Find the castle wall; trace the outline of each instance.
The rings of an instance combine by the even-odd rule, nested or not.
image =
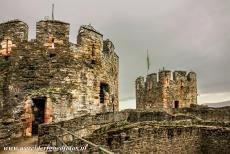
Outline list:
[[[154,151],[159,153],[163,151],[166,153],[186,153],[186,150],[191,153],[200,152],[204,149],[211,147],[209,151],[222,152],[228,150],[227,144],[230,137],[222,135],[230,132],[224,128],[229,128],[229,120],[226,119],[226,114],[229,113],[229,108],[211,109],[207,108],[205,113],[213,115],[209,117],[201,117],[195,112],[191,112],[190,117],[186,114],[170,114],[166,112],[159,111],[155,112],[142,112],[134,111],[109,113],[93,115],[89,115],[76,118],[55,123],[40,125],[39,138],[39,145],[52,145],[52,142],[56,140],[55,135],[62,135],[61,131],[57,133],[58,129],[54,126],[56,125],[74,133],[76,135],[84,138],[93,142],[93,143],[102,145],[106,148],[118,153],[121,152],[131,153],[135,152],[139,153],[141,152],[148,153]],[[218,121],[212,117],[217,115]],[[211,146],[217,142],[221,144]],[[206,138],[210,140],[206,143]],[[203,109],[200,113],[204,113]],[[190,110],[193,108],[187,108]],[[175,110],[178,112],[181,110]],[[221,112],[225,114],[220,114]]]
[[[228,129],[222,129],[217,127],[201,126],[194,126],[183,124],[183,126],[178,125],[170,125],[158,124],[155,122],[144,122],[140,123],[131,124],[123,125],[119,125],[115,128],[109,128],[105,130],[100,129],[96,131],[91,135],[88,138],[91,142],[99,144],[104,145],[104,147],[116,153],[125,153],[129,154],[134,153],[152,153],[167,154],[176,153],[181,154],[188,153],[186,154],[203,153],[208,153],[212,154],[221,153],[228,153],[230,150],[229,144],[230,138],[229,136],[230,132]]]
[[[186,153],[190,154],[199,153],[200,145],[199,146],[200,138],[199,130],[193,130],[192,128],[188,128],[172,127],[168,126],[164,127],[165,126],[156,127],[147,125],[143,126],[144,125],[133,128],[126,128],[126,130],[122,129],[118,131],[114,131],[113,133],[108,132],[107,136],[103,136],[99,139],[106,138],[106,140],[101,140],[102,144],[107,146],[111,148],[111,150],[117,153],[121,153],[120,152],[129,154],[134,153],[152,153],[167,154],[176,153],[181,154]],[[110,137],[111,138],[110,142],[102,142],[105,141],[109,141]],[[95,140],[97,140],[96,138],[95,136]]]
[[[169,110],[173,108],[179,108],[190,107],[191,104],[197,104],[197,87],[196,74],[193,72],[188,73],[188,74],[184,71],[177,71],[173,72],[173,79],[171,76],[171,71],[165,70],[161,70],[158,74],[158,80],[157,78],[157,74],[155,73],[147,75],[146,80],[145,82],[143,77],[141,77],[137,78],[136,83],[136,97],[137,109],[145,110],[146,109],[162,109]],[[142,87],[141,89],[137,89],[138,87]],[[141,84],[140,79],[142,79],[142,83]]]

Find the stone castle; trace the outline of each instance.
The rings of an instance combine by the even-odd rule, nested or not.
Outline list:
[[[0,41],[1,45],[0,50],[1,55],[0,58],[0,81],[1,85],[0,100],[0,110],[5,112],[3,116],[6,122],[15,119],[20,119],[23,123],[25,136],[31,136],[31,133],[37,133],[38,124],[55,122],[72,118],[87,114],[94,114],[102,112],[117,112],[119,107],[118,87],[119,58],[115,52],[114,44],[109,40],[103,40],[103,35],[96,30],[90,25],[81,26],[77,38],[77,43],[73,43],[69,41],[70,24],[56,20],[43,20],[36,23],[36,39],[28,41],[28,25],[21,21],[17,20],[13,20],[8,22],[0,24]]]
[[[162,69],[164,70],[159,71],[158,75],[155,73],[147,75],[146,80],[145,82],[144,77],[140,77],[136,79],[136,108],[140,110],[153,109],[166,109],[164,110],[175,108],[182,108],[189,107],[193,104],[197,105],[197,84],[196,73],[192,72],[186,73],[186,71],[174,71],[173,74],[173,81],[171,78],[171,71]]]
[[[136,79],[136,90],[137,110],[126,110],[117,112],[119,107],[118,83],[119,59],[115,52],[113,43],[108,40],[103,40],[103,35],[96,30],[91,25],[81,26],[77,38],[77,43],[70,43],[69,38],[70,25],[61,21],[53,20],[44,20],[37,22],[36,39],[28,41],[28,25],[20,20],[14,20],[0,24],[0,74],[0,150],[10,146],[15,147],[14,140],[24,144],[28,138],[23,137],[37,135],[39,147],[49,147],[82,146],[88,147],[83,151],[77,151],[77,153],[124,153],[131,154],[135,153],[180,154],[224,154],[230,153],[230,106],[216,109],[197,105],[197,84],[196,73],[192,72],[178,71],[173,72],[173,79],[171,72],[163,69],[156,73],[147,75],[146,81],[142,76]],[[73,151],[65,151],[64,153],[73,153]],[[64,151],[54,151],[60,153]]]

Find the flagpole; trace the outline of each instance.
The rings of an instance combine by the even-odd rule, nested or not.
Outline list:
[[[148,73],[150,65],[149,57],[148,48],[147,51],[147,75],[148,77]]]
[[[52,4],[52,20],[54,20],[54,4]]]

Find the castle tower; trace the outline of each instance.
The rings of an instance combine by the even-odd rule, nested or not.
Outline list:
[[[107,39],[103,41],[103,53],[102,55],[104,60],[106,60],[106,66],[110,65],[110,67],[106,69],[110,72],[112,76],[113,80],[111,86],[114,88],[111,88],[112,97],[112,101],[114,106],[116,106],[112,108],[114,109],[118,109],[118,105],[120,105],[117,103],[119,98],[118,94],[119,89],[118,85],[119,79],[119,58],[115,52],[115,48],[113,42],[108,39]],[[110,77],[111,79],[111,76]]]
[[[178,94],[174,96],[172,102],[172,107],[175,108],[180,108],[189,106],[187,104],[186,98],[187,96],[186,90],[187,88],[187,75],[186,77],[187,72],[185,71],[174,71],[173,74],[173,81],[175,82],[176,90],[176,94]]]
[[[190,93],[191,98],[190,99],[189,105],[193,104],[197,104],[197,80],[196,73],[194,72],[189,72],[187,76],[188,86]]]
[[[36,38],[37,42],[41,43],[45,46],[52,48],[55,48],[56,44],[57,45],[65,46],[69,44],[69,31],[70,27],[69,23],[61,22],[63,21],[51,20],[43,20],[36,23]]]
[[[162,103],[161,106],[162,104],[163,108],[167,108],[166,109],[170,107],[170,92],[169,94],[170,90],[170,86],[171,76],[171,71],[167,70],[160,70],[159,73],[159,78],[160,90],[159,94],[160,92],[160,99]]]
[[[136,86],[136,108],[138,109],[142,109],[144,108],[145,98],[144,100],[145,96],[145,86],[144,77],[138,77],[135,82]]]
[[[186,80],[186,76],[187,72],[185,71],[174,71],[173,74],[173,80],[179,82],[185,82]]]
[[[154,86],[155,88],[157,84],[157,74],[155,73],[151,73],[153,74],[148,74],[146,78],[146,83],[145,87],[146,85],[146,90],[149,91],[153,90]]]
[[[159,82],[164,86],[168,86],[171,79],[171,71],[167,70],[160,70],[158,74],[159,74]]]
[[[28,39],[28,25],[25,23],[19,20],[13,20],[3,23],[0,24],[0,41],[4,40],[5,38],[9,38],[14,43],[18,43],[23,41],[27,41]]]
[[[16,47],[18,43],[29,40],[28,39],[28,25],[25,23],[19,20],[12,20],[5,23],[1,23],[0,26],[0,42],[1,46],[0,49],[0,53],[5,56],[7,56],[11,55],[12,51],[12,47]]]
[[[155,73],[147,75],[146,80],[145,82],[143,77],[138,77],[136,80],[136,103],[137,109],[145,110],[146,109],[163,109],[168,111],[169,110],[173,109],[189,107],[193,104],[197,104],[197,84],[196,73],[192,72],[191,72],[187,74],[186,71],[174,71],[173,74],[173,81],[171,78],[171,71],[162,69],[164,70],[159,70],[158,77],[158,82],[157,79],[157,74]]]
[[[87,59],[89,64],[100,64],[101,62],[101,56],[103,48],[103,35],[96,30],[90,25],[82,25],[79,30],[79,32],[77,38],[77,44],[78,44],[82,47],[82,51],[83,51],[85,55],[85,59]]]

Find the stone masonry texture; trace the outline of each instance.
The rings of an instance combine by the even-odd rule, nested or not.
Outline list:
[[[2,127],[19,125],[17,132],[21,132],[23,136],[32,136],[32,125],[34,118],[33,112],[35,109],[36,102],[43,101],[44,123],[56,122],[73,118],[88,114],[94,114],[104,112],[116,112],[119,108],[118,84],[119,68],[119,58],[115,52],[115,47],[109,39],[103,40],[103,35],[90,25],[84,25],[79,28],[76,43],[69,42],[69,38],[70,24],[61,21],[53,20],[43,20],[36,23],[36,39],[28,40],[28,25],[20,20],[14,20],[0,24],[0,56],[0,108],[1,120]],[[16,131],[11,133],[15,135]]]
[[[230,152],[229,142],[230,140],[229,135],[230,119],[225,116],[229,116],[230,108],[217,108],[219,109],[207,108],[200,109],[194,108],[184,108],[184,111],[176,110],[172,113],[168,113],[164,111],[140,111],[134,110],[111,113],[103,113],[89,116],[84,116],[55,123],[40,125],[39,138],[39,145],[42,146],[53,145],[56,140],[55,135],[65,135],[63,134],[57,134],[57,126],[72,132],[78,136],[86,139],[96,144],[101,145],[105,148],[117,153],[164,153],[169,154],[174,153],[185,154],[183,153],[196,154],[226,154]],[[204,113],[210,115],[205,117]]]

